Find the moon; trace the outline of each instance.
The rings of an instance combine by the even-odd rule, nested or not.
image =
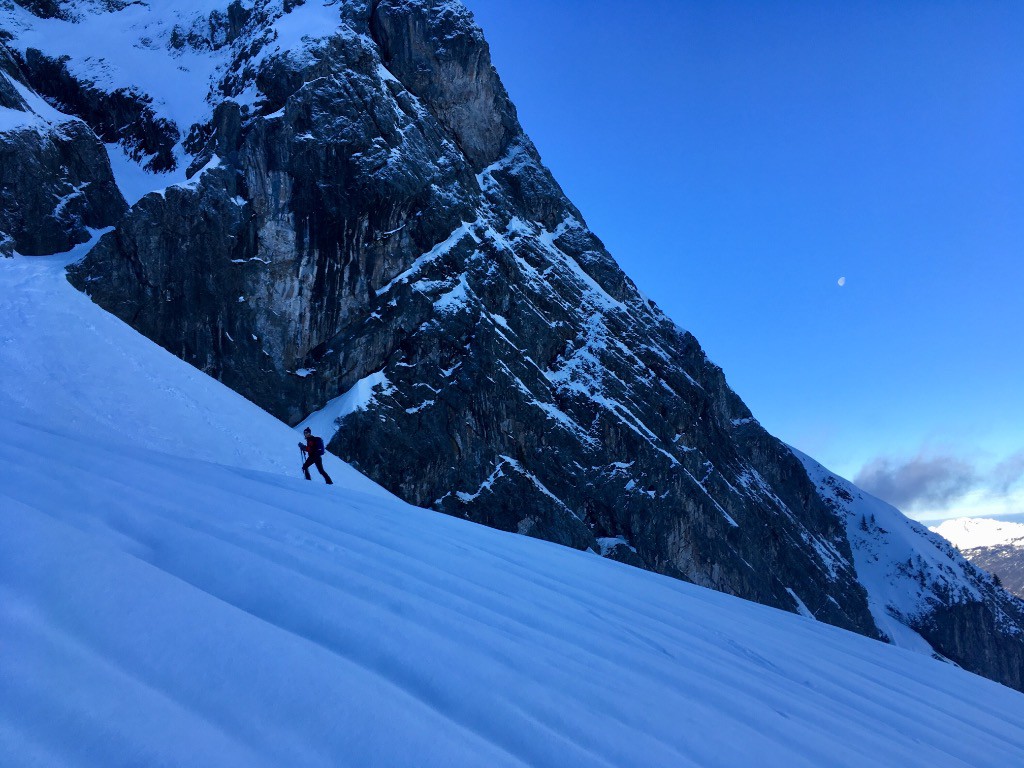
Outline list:
[[[846,282],[846,278],[847,277],[843,276],[838,279],[838,285],[841,287],[845,286]]]

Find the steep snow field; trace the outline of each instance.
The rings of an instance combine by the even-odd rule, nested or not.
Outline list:
[[[76,293],[63,279],[64,258],[0,260],[0,762],[4,765],[359,766],[709,766],[1018,765],[1024,763],[1024,696],[940,662],[805,619],[546,543],[495,531],[405,505],[336,460],[329,463],[336,487],[298,478],[297,433],[153,345]]]
[[[93,243],[85,243],[67,256],[22,258],[0,261],[0,370],[4,383],[0,396],[0,417],[130,450],[140,448],[238,467],[301,477],[298,444],[301,436],[239,395],[167,353],[74,290],[64,278],[64,265],[87,252]],[[329,456],[324,467],[350,488],[394,497],[341,461]]]

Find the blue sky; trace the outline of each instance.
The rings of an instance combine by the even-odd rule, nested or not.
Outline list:
[[[887,495],[917,517],[1024,511],[1024,98],[1024,4],[1017,2],[696,2],[657,0],[636,4],[598,0],[466,0],[491,44],[493,58],[526,128],[567,193],[637,285],[698,338],[766,428],[835,469]]]

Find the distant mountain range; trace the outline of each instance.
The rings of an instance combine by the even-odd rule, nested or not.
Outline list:
[[[1019,597],[1024,597],[1024,524],[1012,521],[1022,516],[1013,516],[1003,519],[977,518],[960,518],[945,521],[929,529],[953,543],[969,561],[997,577],[1003,587]]]

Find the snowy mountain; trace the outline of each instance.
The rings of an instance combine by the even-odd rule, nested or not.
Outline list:
[[[1024,632],[1024,603],[1004,590],[990,574],[968,561],[945,539],[904,516],[900,511],[829,472],[810,458],[797,452],[824,499],[844,519],[859,578],[868,592],[869,605],[877,626],[896,645],[946,658],[1019,689],[1024,687],[1024,658],[1021,641]]]
[[[1024,596],[1024,524],[994,519],[978,518],[959,518],[945,521],[930,529],[953,543],[965,557],[980,568],[998,577],[1003,587],[1019,597]]]
[[[115,765],[246,766],[709,766],[1016,765],[1024,759],[1024,695],[953,666],[808,619],[563,547],[494,530],[405,504],[330,456],[335,487],[303,481],[297,470],[296,433],[243,398],[156,346],[71,288],[63,268],[86,248],[67,257],[0,259],[0,643],[0,753],[10,766]]]
[[[942,521],[939,525],[930,528],[930,530],[942,536],[962,550],[1001,546],[1011,546],[1024,547],[1024,524],[988,518],[959,518]]]
[[[639,293],[552,178],[519,122],[469,11],[450,0],[191,0],[169,4],[107,0],[0,0],[2,150],[13,164],[1,170],[0,228],[7,253],[50,254],[99,238],[69,273],[73,284],[147,337],[290,425],[314,423],[338,455],[406,502],[501,529],[555,542],[938,655],[1013,686],[1022,686],[1023,624],[1019,603],[963,568],[917,590],[911,578],[879,578],[859,551],[874,546],[880,562],[933,561],[934,540],[926,531],[886,524],[869,543],[850,530],[850,515],[834,485],[762,428],[693,338]],[[167,422],[161,450],[179,439],[175,423]]]

